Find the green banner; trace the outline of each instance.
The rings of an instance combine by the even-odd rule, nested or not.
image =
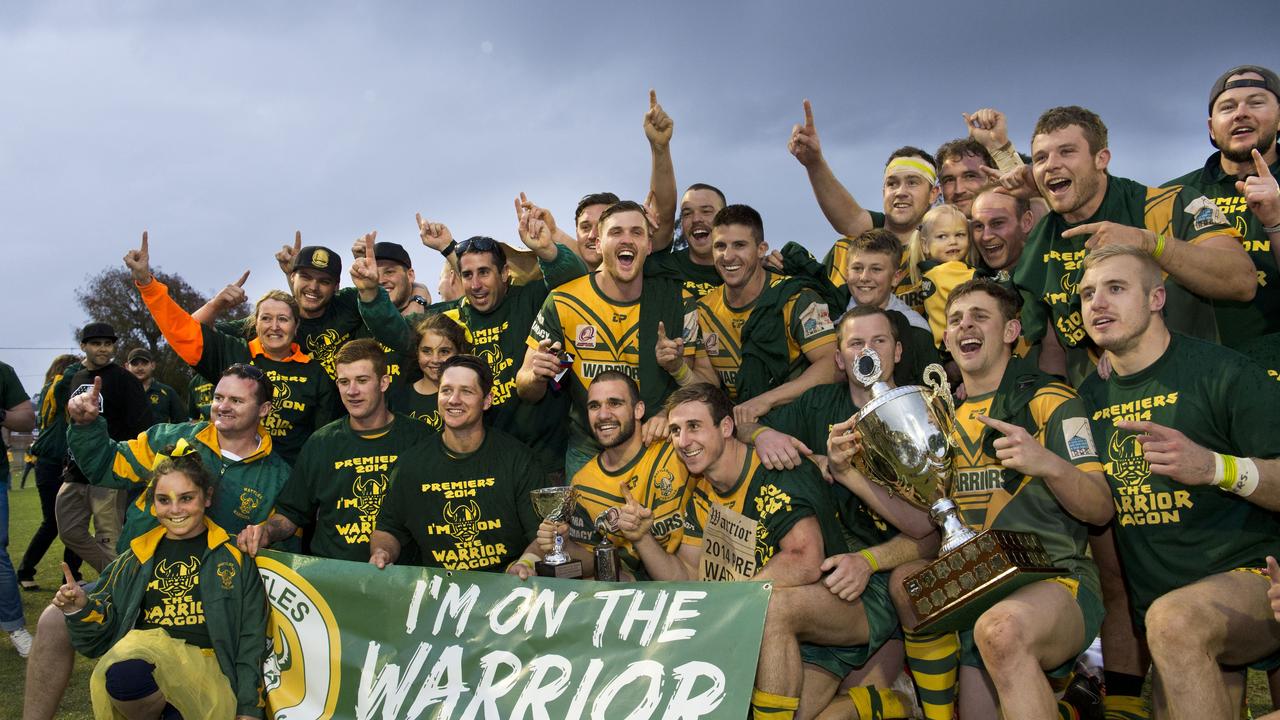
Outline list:
[[[740,720],[747,715],[770,586],[759,582],[701,583],[606,583],[535,578],[524,582],[511,575],[393,566],[381,571],[371,565],[266,551],[256,558],[272,608],[264,673],[271,715],[279,720],[309,720],[322,718],[472,720],[617,720],[727,718]]]

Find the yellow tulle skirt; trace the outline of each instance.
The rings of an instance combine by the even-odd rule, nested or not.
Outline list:
[[[213,653],[175,639],[161,629],[131,630],[100,659],[91,676],[90,685],[94,717],[98,720],[122,720],[126,717],[115,710],[105,686],[105,672],[112,664],[129,659],[139,659],[155,665],[153,676],[166,701],[174,706],[186,720],[227,720],[236,716],[236,698]]]

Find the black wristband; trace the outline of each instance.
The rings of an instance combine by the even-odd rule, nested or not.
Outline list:
[[[440,252],[446,259],[455,253],[457,248],[458,244],[456,240],[451,240],[449,244],[442,250]]]

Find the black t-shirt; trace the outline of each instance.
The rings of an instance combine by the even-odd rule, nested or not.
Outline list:
[[[83,369],[72,376],[69,386],[71,398],[91,390],[95,378],[101,378],[101,417],[106,421],[109,437],[116,441],[127,441],[135,438],[150,427],[152,417],[150,404],[145,390],[140,381],[124,368],[113,363],[95,370]],[[68,481],[86,483],[87,480],[71,458],[66,477]]]

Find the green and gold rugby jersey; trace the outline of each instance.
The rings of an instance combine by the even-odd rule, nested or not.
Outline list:
[[[1029,343],[1037,344],[1051,327],[1068,353],[1068,378],[1077,385],[1091,370],[1095,361],[1090,352],[1093,348],[1084,328],[1078,287],[1088,236],[1062,238],[1062,231],[1084,224],[1109,221],[1171,236],[1194,244],[1216,235],[1239,236],[1215,203],[1189,187],[1152,188],[1124,178],[1108,176],[1106,193],[1096,213],[1081,223],[1069,223],[1059,214],[1051,211],[1034,226],[1012,280],[1025,299],[1021,312],[1022,334]],[[1172,329],[1208,339],[1216,339],[1217,331],[1212,306],[1168,279],[1169,301],[1165,309]]]
[[[478,570],[503,572],[509,564],[519,558],[536,534],[540,521],[532,506],[531,491],[541,485],[541,476],[529,469],[536,466],[532,451],[503,431],[488,428],[480,447],[470,454],[457,454],[447,448],[439,434],[403,454],[404,460],[393,476],[388,500],[379,516],[377,529],[392,534],[405,550],[416,549],[422,565],[455,570]]]
[[[780,547],[782,541],[798,521],[811,516],[818,520],[824,545],[824,557],[845,552],[847,547],[828,486],[815,465],[806,461],[798,469],[774,471],[763,467],[754,448],[750,448],[745,457],[738,479],[728,491],[722,494],[704,477],[697,477],[689,497],[688,506],[685,511],[684,544],[701,546],[712,504],[721,505],[759,522],[755,543],[756,571],[764,568]]]
[[[1092,374],[1081,387],[1081,395],[1087,404],[1116,505],[1115,533],[1133,609],[1139,622],[1155,598],[1208,576],[1242,567],[1264,568],[1266,555],[1280,555],[1280,519],[1274,513],[1212,486],[1189,486],[1152,472],[1138,441],[1138,433],[1115,427],[1120,420],[1148,421],[1176,429],[1193,442],[1213,451],[1239,457],[1280,458],[1280,436],[1270,421],[1280,405],[1280,386],[1244,356],[1218,345],[1174,334],[1164,354],[1146,369],[1124,377],[1114,372],[1106,382]]]
[[[611,509],[626,505],[619,486],[625,481],[633,498],[653,512],[653,526],[650,533],[667,552],[674,554],[683,540],[684,513],[693,484],[689,482],[687,469],[669,442],[664,441],[642,449],[634,458],[614,472],[605,469],[598,455],[572,477],[572,483],[578,490],[578,506],[569,522],[569,537],[584,546],[593,547],[601,543],[602,537],[598,529],[600,519]],[[608,540],[618,548],[618,555],[629,571],[641,578],[648,577],[630,541],[617,532],[607,532]]]
[[[391,425],[374,431],[360,432],[352,430],[348,417],[337,420],[315,432],[300,452],[288,483],[276,500],[276,510],[300,528],[315,522],[312,551],[316,556],[364,562],[369,558],[368,542],[387,494],[393,471],[409,449],[435,435],[421,423],[395,414]]]
[[[928,322],[932,333],[935,347],[943,348],[943,335],[946,328],[945,305],[954,288],[973,278],[976,270],[962,261],[949,261],[940,263],[933,263],[922,273],[922,283],[931,284],[931,289],[924,297],[924,315]]]
[[[1204,166],[1167,183],[1167,187],[1183,186],[1191,192],[1200,194],[1212,200],[1238,234],[1256,269],[1258,285],[1255,297],[1251,302],[1213,300],[1221,343],[1236,349],[1251,339],[1262,335],[1280,332],[1280,271],[1267,234],[1263,230],[1263,223],[1248,209],[1245,198],[1236,191],[1236,177],[1224,175],[1221,165],[1221,152],[1211,155]],[[1280,160],[1270,168],[1273,175],[1280,175]]]
[[[1087,556],[1087,525],[1066,513],[1045,480],[1003,468],[989,444],[1003,435],[981,423],[976,416],[990,414],[996,392],[969,398],[956,409],[956,423],[952,437],[959,442],[953,456],[956,475],[951,494],[966,524],[975,530],[998,529],[1033,533],[1039,537],[1054,565],[1068,569],[1072,576],[1100,597],[1101,592],[1096,567]],[[1031,417],[1036,427],[1034,438],[1045,447],[1084,472],[1102,472],[1085,405],[1070,387],[1053,381],[1037,390],[1030,403]]]
[[[684,288],[695,298],[700,298],[722,285],[723,281],[713,265],[702,265],[692,259],[689,248],[677,251],[651,253],[646,259],[643,270],[646,276],[669,277],[682,282]]]
[[[594,377],[605,370],[618,370],[638,381],[641,354],[652,356],[656,347],[642,347],[639,339],[640,301],[618,302],[605,296],[596,283],[597,272],[566,283],[550,293],[542,306],[526,340],[527,347],[536,349],[541,340],[548,339],[559,343],[573,358],[573,364],[562,380],[568,385],[571,422],[569,444],[589,456],[598,453],[599,449],[590,433],[586,413],[587,391]],[[685,357],[694,356],[697,330],[696,311],[693,298],[687,291],[681,291],[684,308],[682,333]],[[666,332],[671,336],[677,329],[666,327]]]
[[[793,402],[772,410],[760,420],[761,424],[796,438],[816,454],[826,455],[831,427],[852,417],[860,409],[853,402],[847,383],[833,383],[816,386],[808,390]],[[873,511],[854,493],[839,483],[831,485],[831,493],[836,501],[849,550],[854,551],[880,544],[898,534],[898,530]]]
[[[699,334],[696,345],[696,355],[706,357],[716,371],[727,394],[734,400],[737,396],[736,380],[742,357],[741,342],[741,330],[750,316],[756,301],[737,309],[727,302],[724,286],[720,286],[707,293],[697,304]],[[787,346],[790,368],[787,379],[795,379],[809,364],[804,353],[835,342],[835,331],[828,306],[814,291],[805,289],[790,298],[783,306],[782,313],[788,329]],[[783,281],[787,277],[766,272],[766,288]]]
[[[157,545],[152,566],[151,576],[147,581],[135,626],[139,629],[161,628],[172,637],[200,648],[212,649],[203,606],[203,595],[199,584],[202,561],[208,549],[206,530],[195,537],[179,540],[164,538]]]

